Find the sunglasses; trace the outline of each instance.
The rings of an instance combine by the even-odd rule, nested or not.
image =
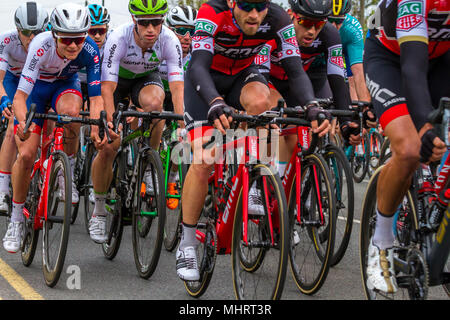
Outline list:
[[[105,35],[108,30],[107,28],[92,28],[88,30],[89,35],[94,36],[96,36],[98,33],[100,36]]]
[[[321,20],[308,18],[306,17],[302,17],[295,15],[296,21],[297,19],[298,24],[308,29],[312,28],[314,25],[315,29],[319,29],[323,27],[326,24],[327,20],[328,19]]]
[[[329,17],[328,20],[330,23],[334,23],[338,25],[343,23],[345,21],[345,17]]]
[[[69,46],[73,43],[74,43],[78,46],[82,44],[85,40],[87,36],[87,34],[83,36],[61,36],[55,35],[55,37],[58,41],[58,42],[63,44],[67,46]]]
[[[154,27],[156,27],[160,25],[164,22],[164,18],[136,18],[135,16],[135,19],[138,25],[145,27],[147,27],[151,24]]]
[[[237,1],[236,3],[239,8],[240,9],[247,12],[251,12],[254,8],[255,9],[259,12],[261,12],[268,8],[270,4],[270,1],[258,2],[257,2]]]
[[[172,28],[172,29],[177,35],[184,36],[188,33],[189,33],[189,36],[193,36],[195,28],[183,27],[178,27],[176,28]]]
[[[22,29],[24,30],[20,30],[21,34],[25,36],[26,37],[30,37],[31,35],[35,35],[39,34],[43,32],[43,30],[32,30]]]

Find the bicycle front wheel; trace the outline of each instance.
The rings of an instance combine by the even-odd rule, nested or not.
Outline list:
[[[42,250],[43,271],[46,284],[50,287],[54,287],[58,281],[64,264],[67,248],[69,236],[70,225],[72,204],[71,203],[72,187],[71,170],[68,158],[66,154],[60,151],[57,151],[52,155],[53,159],[48,185],[46,218],[43,225],[43,252]]]
[[[310,295],[315,293],[324,285],[330,266],[334,248],[335,236],[336,208],[329,170],[323,157],[317,154],[312,154],[304,158],[302,163],[301,192],[299,199],[301,211],[298,215],[297,206],[297,195],[295,183],[295,176],[289,199],[289,208],[291,235],[290,261],[292,274],[295,282],[301,292]]]
[[[244,221],[243,187],[240,191],[234,221],[231,253],[232,257],[232,269],[234,290],[237,299],[244,299],[261,300],[268,299],[275,300],[281,298],[284,286],[288,261],[289,249],[289,223],[286,203],[286,199],[280,178],[267,166],[263,164],[257,164],[250,169],[249,190],[254,187],[261,198],[264,214],[250,215]],[[247,230],[247,237],[245,237],[245,226]]]
[[[163,170],[159,154],[155,151],[150,149],[145,152],[140,158],[138,165],[138,169],[136,197],[137,202],[133,214],[132,222],[133,246],[135,263],[140,277],[147,279],[154,273],[158,263],[162,247],[165,220],[166,216],[166,208],[163,177]]]

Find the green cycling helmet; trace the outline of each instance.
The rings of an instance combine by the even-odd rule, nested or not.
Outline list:
[[[168,10],[168,5],[167,0],[130,0],[128,8],[129,8],[129,12],[133,15],[137,16],[142,15],[164,15]]]

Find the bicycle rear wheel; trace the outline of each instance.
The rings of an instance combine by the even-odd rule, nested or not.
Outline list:
[[[397,278],[397,282],[399,286],[398,291],[394,294],[387,294],[375,290],[371,290],[367,285],[367,275],[368,253],[369,242],[374,233],[376,222],[376,209],[377,199],[376,192],[379,174],[383,167],[379,167],[375,172],[371,179],[367,188],[363,202],[360,230],[360,265],[363,288],[367,299],[372,300],[382,300],[386,299],[391,300],[401,300],[410,299],[410,293],[411,287],[408,285],[415,282],[410,275],[402,274],[397,267],[395,261],[397,259],[406,263],[408,262],[409,249],[417,246],[412,242],[417,239],[418,229],[418,225],[415,202],[409,189],[407,193],[399,207],[396,216],[394,228],[397,246],[394,250],[394,271]],[[405,281],[400,281],[402,275]],[[424,274],[427,276],[427,270]]]
[[[369,163],[368,170],[367,172],[369,177],[371,177],[373,173],[377,168],[380,162],[381,150],[383,143],[383,138],[381,134],[377,131],[372,131],[369,135]]]
[[[237,299],[252,299],[259,300],[268,299],[275,300],[281,298],[284,286],[288,261],[290,236],[289,231],[289,223],[286,203],[286,199],[280,178],[267,166],[263,164],[258,164],[250,167],[249,188],[256,187],[259,191],[264,209],[264,215],[258,215],[248,216],[248,220],[244,222],[243,211],[243,187],[240,191],[234,221],[231,253],[232,259],[232,270],[234,291]],[[244,236],[244,228],[246,224],[248,234],[246,242]]]
[[[316,293],[325,282],[330,266],[334,247],[336,227],[336,209],[333,189],[331,182],[331,175],[323,157],[317,154],[312,154],[304,158],[302,165],[301,192],[301,207],[300,222],[298,219],[295,180],[291,188],[291,193],[289,199],[289,205],[291,236],[290,260],[292,274],[295,282],[302,293],[310,295]]]
[[[353,225],[354,207],[354,185],[350,166],[344,153],[341,149],[333,145],[328,145],[325,149],[324,158],[328,164],[333,182],[333,189],[335,193],[336,207],[336,231],[334,249],[334,253],[331,259],[331,266],[334,266],[338,264],[344,256],[350,240]]]
[[[46,218],[43,225],[43,249],[42,256],[44,277],[46,284],[50,287],[55,286],[58,281],[63,268],[66,254],[69,236],[71,213],[72,206],[71,201],[72,187],[71,170],[68,158],[66,154],[60,151],[57,151],[52,154],[53,158],[53,162],[48,183],[48,189],[47,198],[48,200]]]
[[[25,204],[25,208],[28,212],[28,215],[25,219],[25,230],[21,248],[21,256],[24,266],[30,266],[34,258],[38,242],[40,230],[35,228],[35,221],[40,194],[41,193],[39,187],[40,181],[40,170],[37,170],[30,184],[30,186]]]
[[[140,277],[147,279],[154,273],[158,263],[162,247],[165,220],[166,216],[166,206],[164,190],[163,171],[159,154],[155,150],[149,149],[141,156],[138,164],[138,168],[136,197],[137,201],[133,215],[132,221],[133,247],[135,263]],[[144,181],[144,175],[148,169],[151,173],[147,175],[150,180]],[[148,191],[146,183],[151,183],[153,187],[153,191]]]
[[[368,135],[364,133],[363,137],[363,141],[357,147],[353,146],[351,147],[352,151],[351,159],[350,163],[353,175],[354,180],[357,184],[363,181],[368,170],[369,162],[369,142]]]

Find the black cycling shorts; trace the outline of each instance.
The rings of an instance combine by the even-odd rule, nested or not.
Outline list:
[[[393,53],[386,48],[377,40],[370,37],[366,39],[363,62],[367,86],[371,95],[374,108],[380,123],[383,129],[393,120],[401,116],[413,114],[410,108],[407,104],[401,79],[402,79],[400,56]],[[429,60],[428,84],[433,106],[437,108],[440,98],[450,96],[450,78],[448,74],[450,67],[450,51],[445,54],[435,59]]]
[[[240,110],[244,110],[240,102],[240,98],[242,89],[246,84],[256,81],[260,82],[268,86],[268,84],[264,76],[260,74],[259,70],[256,66],[252,65],[235,75],[229,75],[218,72],[214,70],[210,71],[213,81],[218,92],[224,99],[227,104],[236,109]],[[184,120],[186,125],[186,129],[191,137],[192,135],[191,130],[199,128],[203,132],[208,129],[212,128],[213,124],[208,121],[207,118],[208,112],[210,107],[197,92],[190,81],[186,80],[184,83],[184,101],[185,107]],[[195,68],[189,68],[188,72],[195,72]],[[186,79],[189,78],[187,74]],[[198,136],[204,136],[202,134]]]
[[[149,85],[156,85],[160,87],[164,90],[164,87],[160,76],[158,72],[151,72],[151,73],[143,77],[132,79],[119,78],[116,89],[114,93],[114,103],[116,107],[119,102],[126,103],[131,97],[131,101],[135,106],[140,107],[139,100],[139,95],[141,90],[145,87]]]

